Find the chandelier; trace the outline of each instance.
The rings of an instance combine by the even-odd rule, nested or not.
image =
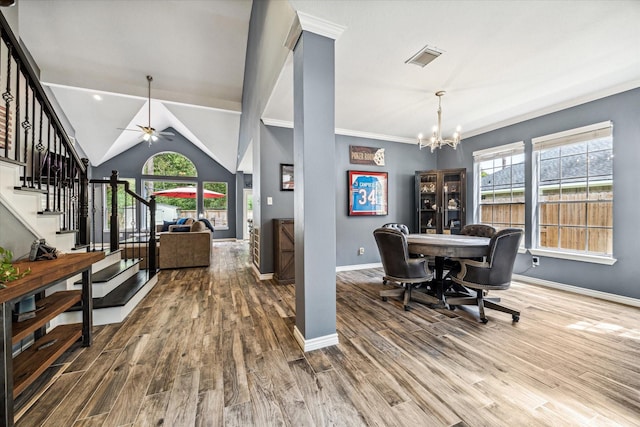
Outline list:
[[[429,147],[432,153],[437,148],[441,148],[445,145],[452,146],[455,150],[461,139],[461,130],[460,126],[457,127],[455,132],[451,138],[442,138],[442,117],[441,98],[447,92],[443,91],[439,91],[434,94],[439,97],[439,103],[437,113],[438,118],[437,121],[437,125],[433,127],[432,134],[429,138],[425,138],[422,134],[418,134],[418,144],[420,149]]]

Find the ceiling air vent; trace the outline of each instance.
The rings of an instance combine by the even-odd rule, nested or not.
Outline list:
[[[421,67],[425,66],[441,55],[443,52],[436,49],[427,45],[406,61],[404,63],[417,65]]]

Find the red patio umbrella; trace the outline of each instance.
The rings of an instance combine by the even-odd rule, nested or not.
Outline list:
[[[152,193],[152,195],[165,197],[178,198],[196,198],[197,192],[197,187],[179,187],[177,188],[156,191]],[[203,189],[204,194],[204,198],[208,199],[215,198],[219,198],[224,197],[224,194],[217,192],[205,189]]]

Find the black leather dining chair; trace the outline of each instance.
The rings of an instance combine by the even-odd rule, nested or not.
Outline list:
[[[395,228],[383,227],[377,229],[373,232],[379,251],[384,271],[383,283],[393,282],[399,285],[399,288],[380,291],[380,295],[385,302],[388,297],[396,297],[403,296],[403,304],[405,310],[409,311],[409,303],[413,286],[431,280],[432,276],[428,268],[426,258],[409,258],[408,246],[405,234]]]
[[[382,226],[382,228],[389,228],[397,230],[401,232],[406,235],[410,234],[409,231],[408,227],[404,224],[400,223],[387,223]]]
[[[496,229],[490,225],[482,224],[466,224],[461,230],[459,234],[464,235],[471,236],[484,237],[491,238],[496,233]]]
[[[496,233],[496,229],[492,226],[484,224],[466,224],[461,230],[459,234],[461,235],[491,238]],[[455,283],[450,282],[450,275],[456,273],[461,269],[459,263],[455,260],[447,258],[444,263],[444,270],[447,270],[448,272],[444,279],[448,284],[449,292],[454,293],[461,291]],[[481,259],[475,259],[478,261],[484,261]]]
[[[496,232],[490,240],[489,251],[486,261],[481,261],[469,259],[456,259],[460,264],[460,270],[450,275],[451,280],[477,293],[475,296],[455,297],[447,298],[446,302],[452,310],[458,305],[478,305],[480,320],[486,324],[488,320],[485,315],[484,309],[489,308],[511,314],[514,322],[519,321],[520,312],[502,305],[499,298],[485,298],[484,292],[488,290],[504,290],[510,288],[513,269],[523,231],[522,229],[508,228]]]

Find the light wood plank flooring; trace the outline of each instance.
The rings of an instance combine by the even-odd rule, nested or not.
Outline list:
[[[228,242],[214,244],[211,267],[160,272],[158,285],[124,323],[97,328],[92,348],[72,347],[43,378],[47,390],[33,386],[20,397],[20,401],[34,403],[20,413],[19,426],[306,426],[640,426],[640,309],[519,283],[500,293],[504,302],[522,310],[521,321],[512,325],[510,315],[488,310],[489,324],[477,323],[469,311],[432,310],[416,302],[411,312],[404,312],[399,301],[382,302],[377,295],[382,286],[380,269],[339,273],[337,289],[337,323],[340,345],[303,354],[293,337],[295,287],[257,281],[251,271],[247,244]]]

